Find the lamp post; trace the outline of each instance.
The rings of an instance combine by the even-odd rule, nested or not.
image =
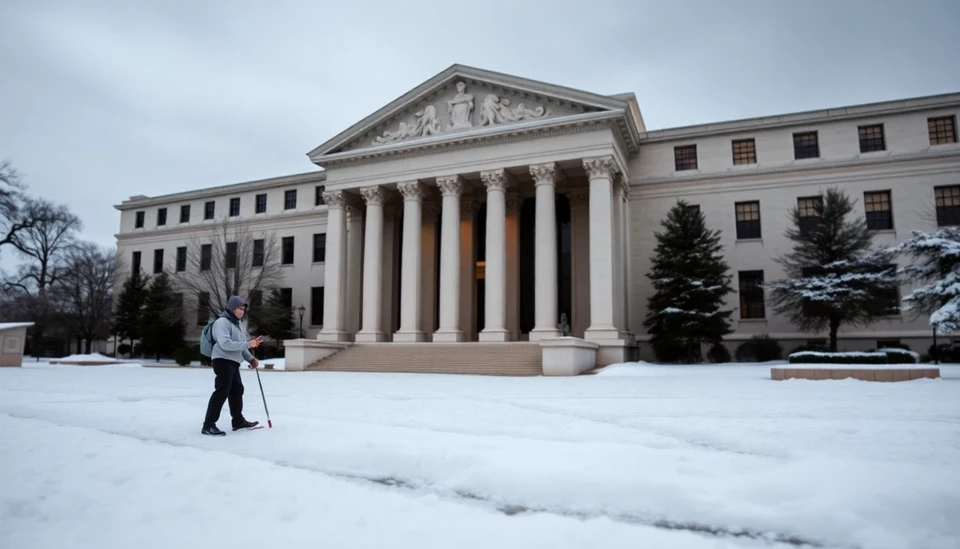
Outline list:
[[[302,324],[303,316],[305,311],[305,307],[301,304],[298,308],[299,316],[299,328],[300,336],[299,334],[300,339],[303,339],[303,333]]]

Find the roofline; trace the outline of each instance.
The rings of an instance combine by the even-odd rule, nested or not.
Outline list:
[[[229,184],[214,187],[210,187],[151,197],[132,197],[118,205],[114,205],[114,208],[121,211],[175,201],[195,200],[224,194],[230,191],[243,192],[283,185],[326,180],[326,172],[322,170],[313,171]]]
[[[24,328],[28,328],[33,326],[36,324],[33,322],[10,322],[8,323],[0,323],[0,331],[10,330]]]
[[[748,118],[705,124],[691,125],[641,132],[640,139],[647,142],[742,132],[746,130],[765,129],[789,126],[799,126],[827,122],[920,111],[960,107],[960,92],[947,93],[852,105]]]

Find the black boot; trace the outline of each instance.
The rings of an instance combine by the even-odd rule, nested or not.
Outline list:
[[[226,433],[220,430],[216,425],[213,425],[208,427],[204,427],[201,432],[201,433],[205,435],[216,436],[225,436]]]
[[[233,422],[233,430],[236,431],[240,429],[250,429],[256,427],[259,423],[255,421],[251,422],[244,419],[239,422]]]

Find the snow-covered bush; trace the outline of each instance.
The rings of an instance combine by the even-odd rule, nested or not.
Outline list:
[[[708,350],[707,357],[710,362],[715,363],[727,363],[731,361],[731,353],[723,343],[716,343]]]
[[[919,354],[895,348],[864,352],[829,352],[803,351],[792,353],[789,357],[789,363],[794,364],[915,364],[919,362]]]
[[[751,339],[741,344],[737,349],[735,354],[738,362],[764,362],[782,360],[783,349],[779,342],[771,338],[765,334],[753,336]]]
[[[943,335],[960,329],[960,226],[942,228],[935,233],[931,234],[913,230],[911,238],[892,248],[892,252],[909,256],[914,262],[900,269],[900,273],[907,282],[921,285],[903,299],[904,310],[929,315],[929,323]]]

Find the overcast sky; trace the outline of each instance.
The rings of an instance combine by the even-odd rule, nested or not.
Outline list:
[[[455,62],[605,94],[635,91],[648,129],[653,129],[916,96],[960,91],[960,0],[746,0],[432,1],[395,0],[350,2],[209,0],[195,1],[4,0],[0,5],[0,157],[13,162],[34,194],[69,204],[84,222],[84,238],[113,246],[120,215],[112,206],[135,194],[156,195],[313,170],[308,151]],[[10,267],[11,253],[2,254],[0,267]]]

